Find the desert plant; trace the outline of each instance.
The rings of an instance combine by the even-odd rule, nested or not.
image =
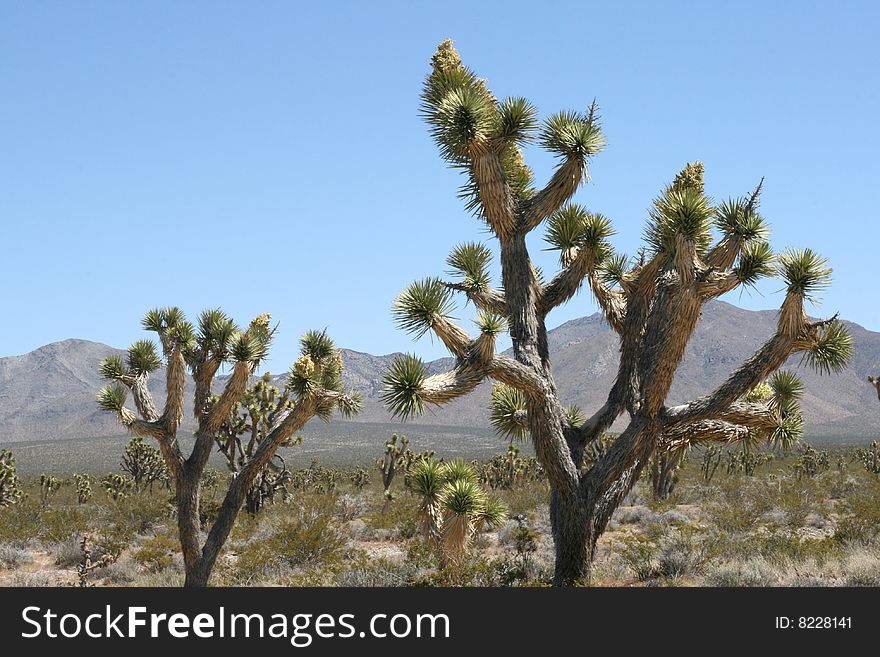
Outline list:
[[[701,464],[701,471],[703,479],[707,483],[711,481],[721,462],[723,455],[723,449],[715,446],[709,446],[704,448],[703,452],[703,456]]]
[[[10,506],[19,502],[23,496],[23,492],[20,486],[18,478],[14,455],[10,450],[2,449],[0,452],[0,507]]]
[[[80,545],[81,559],[77,565],[78,587],[87,587],[92,586],[88,580],[90,574],[96,570],[106,568],[117,561],[119,553],[104,552],[97,557],[90,546],[90,536],[84,535],[81,540]]]
[[[385,450],[381,459],[377,459],[376,464],[382,474],[385,500],[383,512],[387,510],[389,504],[394,498],[391,486],[396,474],[402,471],[404,475],[404,485],[408,490],[411,484],[410,471],[420,460],[433,458],[435,451],[415,452],[410,449],[408,437],[395,434],[385,443]]]
[[[158,482],[166,484],[170,483],[168,470],[160,451],[145,442],[143,438],[139,436],[134,438],[126,445],[120,466],[121,471],[128,473],[134,483],[134,490],[137,494],[148,489],[152,492],[153,483]]]
[[[78,504],[86,504],[92,497],[91,478],[86,474],[81,474],[77,473],[72,476],[76,492]]]
[[[764,452],[756,452],[752,450],[743,449],[739,451],[727,451],[727,458],[726,471],[728,475],[735,474],[743,474],[747,476],[754,476],[755,472],[758,467],[772,462],[773,458],[772,454]]]
[[[251,460],[259,446],[273,428],[280,417],[291,409],[294,403],[295,395],[289,379],[283,391],[271,384],[271,375],[266,372],[258,382],[246,390],[218,432],[217,443],[219,450],[225,456],[229,470],[236,475]],[[248,513],[255,514],[261,510],[266,502],[274,502],[276,495],[281,494],[285,499],[289,494],[287,487],[291,480],[291,473],[281,455],[277,452],[258,475],[246,496],[245,507]],[[302,436],[290,436],[278,449],[301,444]]]
[[[399,295],[393,307],[399,326],[419,337],[432,330],[456,358],[452,370],[429,376],[427,366],[413,354],[398,358],[386,374],[384,400],[395,416],[406,418],[466,394],[488,377],[523,393],[509,401],[507,416],[527,430],[552,488],[551,517],[556,550],[554,584],[569,585],[588,579],[595,546],[610,517],[655,454],[694,444],[743,440],[756,435],[779,441],[796,428],[786,424],[786,411],[769,402],[744,402],[740,399],[800,351],[821,371],[841,371],[851,355],[853,343],[838,320],[809,321],[802,306],[829,283],[830,271],[824,259],[809,249],[774,255],[766,239],[768,231],[758,209],[761,184],[746,197],[713,205],[704,192],[702,163],[689,164],[655,200],[647,225],[647,247],[633,261],[615,253],[608,241],[613,232],[609,219],[568,202],[588,175],[587,161],[605,147],[597,109],[558,112],[539,125],[534,108],[522,97],[497,101],[481,78],[463,65],[450,40],[438,47],[422,92],[422,112],[444,159],[467,177],[462,193],[468,208],[484,221],[500,249],[501,287],[490,287],[490,248],[474,242],[456,247],[446,261],[457,281],[428,278],[412,284]],[[700,399],[668,408],[665,403],[676,370],[706,302],[774,273],[784,279],[786,291],[775,334],[718,388]],[[573,421],[560,399],[552,376],[545,320],[550,311],[571,299],[586,281],[621,343],[618,375],[604,405],[586,421]],[[531,262],[526,236],[545,223],[548,243],[560,253],[561,271],[548,281]],[[545,188],[536,189],[519,147],[535,139],[560,162]],[[623,414],[629,414],[628,427],[590,467],[583,469],[584,451]],[[452,321],[453,293],[461,292],[478,308],[476,339]],[[495,353],[495,336],[506,329],[512,338],[512,357]],[[713,224],[720,236],[713,245]]]
[[[45,511],[49,506],[52,496],[61,488],[62,480],[52,475],[41,474],[39,479],[40,499],[40,505],[42,510]]]
[[[101,486],[104,491],[111,500],[116,501],[126,498],[134,487],[134,481],[130,476],[117,473],[110,473],[101,479]]]
[[[132,344],[126,360],[114,355],[101,362],[100,373],[111,382],[97,394],[100,408],[116,413],[120,422],[135,434],[157,440],[175,486],[179,538],[183,555],[187,586],[205,586],[248,493],[276,451],[314,416],[328,421],[335,409],[347,415],[358,411],[360,399],[342,389],[342,356],[325,332],[310,331],[301,338],[301,355],[287,376],[295,402],[281,416],[244,465],[231,480],[215,520],[204,541],[201,537],[200,504],[201,478],[222,427],[244,395],[250,376],[267,354],[272,337],[268,315],[260,315],[243,331],[220,309],[204,311],[194,327],[177,307],[149,310],[142,322],[144,329],[157,333],[163,350],[160,358],[154,342],[143,340]],[[183,416],[183,399],[188,369],[195,386],[194,413],[197,425],[190,457],[183,456],[177,436]],[[166,398],[164,408],[160,414],[147,385],[149,374],[164,364],[166,372]],[[231,363],[233,369],[219,397],[212,394],[212,382],[222,364]],[[129,391],[133,397],[137,413],[124,406]]]
[[[866,471],[876,474],[880,474],[880,442],[874,440],[868,447],[856,450],[855,456],[863,465]]]
[[[370,477],[369,473],[365,468],[358,466],[349,474],[349,479],[352,484],[357,490],[361,490],[368,485],[370,481]]]
[[[874,377],[869,375],[867,378],[869,383],[875,387],[878,396],[878,400],[880,400],[880,376]]]
[[[472,465],[460,459],[444,463],[429,457],[418,461],[410,470],[412,490],[420,497],[419,513],[421,520],[421,532],[424,539],[430,543],[442,547],[445,556],[455,561],[465,554],[473,539],[483,528],[501,526],[507,515],[506,506],[498,499],[490,496],[479,486],[477,473]]]
[[[798,479],[802,477],[813,477],[822,472],[826,472],[830,467],[830,456],[828,452],[824,450],[817,450],[810,445],[806,445],[801,449],[799,461],[792,466]]]

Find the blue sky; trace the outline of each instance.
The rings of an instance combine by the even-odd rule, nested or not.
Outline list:
[[[5,0],[0,6],[0,210],[4,303],[0,355],[20,354],[52,341],[76,336],[122,347],[142,336],[138,319],[150,306],[179,305],[193,317],[203,308],[220,305],[242,323],[267,311],[281,324],[269,369],[283,371],[294,358],[297,337],[309,327],[327,328],[341,346],[374,353],[414,350],[428,358],[443,355],[442,346],[425,338],[418,344],[394,328],[389,308],[397,292],[415,278],[443,274],[445,255],[458,242],[488,237],[455,199],[459,176],[445,167],[418,116],[418,94],[436,43],[451,36],[466,63],[485,77],[496,96],[525,95],[545,116],[560,109],[584,109],[595,96],[601,105],[608,147],[591,165],[592,180],[576,199],[615,221],[615,245],[631,255],[638,249],[649,202],[687,161],[705,162],[708,192],[718,199],[745,194],[764,176],[763,212],[773,226],[773,247],[811,246],[830,259],[835,280],[815,314],[835,313],[880,331],[875,262],[880,237],[875,200],[879,171],[878,10],[875,3],[747,2],[728,3],[488,2],[361,3],[227,2],[50,2]],[[757,293],[728,295],[727,300],[750,309],[778,307],[781,283],[770,280]],[[552,326],[597,310],[589,294],[584,293],[550,317]],[[551,175],[553,161],[535,147],[526,154],[540,181]],[[556,265],[537,232],[531,243],[535,259],[549,274]]]

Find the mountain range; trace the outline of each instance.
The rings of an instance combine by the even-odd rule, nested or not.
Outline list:
[[[122,352],[110,346],[81,339],[70,339],[44,346],[24,355],[0,358],[0,445],[24,441],[57,441],[119,435],[124,433],[111,415],[97,409],[94,396],[103,383],[97,372],[98,363],[109,354]],[[852,363],[841,375],[821,376],[800,365],[800,356],[793,357],[786,367],[798,371],[807,390],[802,402],[807,436],[858,442],[878,437],[880,425],[880,405],[866,376],[880,374],[880,334],[846,321],[854,340],[855,354]],[[711,390],[748,357],[775,331],[776,311],[747,311],[720,301],[707,303],[670,392],[669,403],[681,403]],[[549,343],[557,385],[564,404],[576,404],[589,414],[602,404],[617,371],[618,338],[598,313],[568,322],[548,332]],[[379,356],[343,349],[346,386],[363,394],[364,412],[349,422],[335,422],[318,432],[343,448],[349,428],[362,436],[368,425],[382,426],[383,436],[376,438],[380,446],[393,422],[379,401],[382,375],[397,354]],[[429,431],[433,436],[473,431],[485,441],[487,433],[487,405],[491,386],[486,382],[473,393],[441,408],[432,409],[399,430],[412,434]],[[163,375],[157,372],[150,384],[160,401],[163,393]],[[452,359],[439,359],[428,364],[432,373],[448,368]]]

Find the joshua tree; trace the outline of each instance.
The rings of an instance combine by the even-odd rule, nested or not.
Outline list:
[[[328,420],[335,409],[347,415],[358,411],[360,400],[343,391],[341,354],[324,332],[308,332],[301,340],[301,356],[295,363],[288,378],[296,401],[276,420],[275,425],[231,481],[215,521],[203,542],[200,536],[199,502],[200,480],[223,425],[242,398],[251,375],[267,353],[272,335],[267,314],[256,318],[243,332],[220,310],[203,311],[195,328],[177,307],[149,311],[143,319],[143,328],[157,333],[162,347],[162,358],[151,341],[138,341],[129,349],[127,360],[112,356],[101,363],[100,372],[113,382],[101,390],[97,400],[102,409],[115,412],[120,422],[135,434],[156,440],[175,485],[179,533],[186,572],[185,586],[206,586],[212,570],[247,495],[279,448],[313,416]],[[191,454],[184,458],[177,436],[183,416],[183,402],[187,368],[194,382],[194,414],[197,425]],[[147,386],[149,374],[165,364],[167,398],[160,413]],[[212,394],[213,378],[224,363],[232,364],[232,372],[219,396]],[[124,406],[130,390],[138,413]]]
[[[455,560],[461,557],[467,550],[473,539],[485,526],[496,527],[503,523],[507,514],[507,509],[501,501],[489,495],[479,486],[475,470],[461,459],[446,463],[430,458],[424,458],[416,462],[411,471],[412,488],[421,497],[420,510],[423,538],[430,543],[442,547],[445,556]]]
[[[803,302],[829,283],[830,268],[811,250],[789,251],[775,257],[766,239],[767,229],[758,211],[759,187],[747,197],[714,205],[704,193],[702,164],[688,165],[653,203],[646,232],[647,248],[633,261],[615,252],[608,241],[613,232],[609,219],[568,202],[588,175],[587,161],[605,147],[595,103],[586,112],[563,111],[538,124],[535,109],[523,98],[496,101],[483,81],[463,65],[450,40],[439,46],[422,92],[422,112],[444,159],[467,177],[461,193],[467,205],[485,223],[500,252],[501,287],[492,288],[488,267],[493,252],[482,243],[457,246],[446,261],[457,280],[446,282],[434,277],[414,283],[398,296],[394,311],[400,326],[419,337],[431,329],[456,358],[451,371],[431,376],[420,359],[410,355],[398,359],[385,375],[385,401],[394,414],[405,418],[468,393],[488,377],[522,392],[523,407],[509,410],[527,429],[551,487],[551,518],[556,550],[554,584],[569,585],[588,579],[595,546],[609,519],[655,453],[676,450],[687,444],[746,439],[752,427],[785,432],[785,414],[771,403],[740,401],[741,397],[783,365],[791,354],[804,352],[809,362],[828,372],[842,370],[851,354],[851,339],[837,320],[808,321]],[[689,403],[668,407],[665,403],[671,382],[706,301],[777,272],[787,287],[775,334],[718,388]],[[571,299],[586,281],[610,325],[620,338],[620,370],[604,404],[587,421],[572,422],[557,394],[552,374],[545,321],[550,311]],[[561,271],[549,281],[531,264],[526,236],[545,223],[550,247],[560,252]],[[560,161],[547,186],[537,190],[519,147],[535,139]],[[476,323],[481,334],[474,339],[451,320],[453,292],[463,293],[478,309]],[[584,452],[623,414],[630,416],[627,428],[592,465],[584,466]],[[495,354],[495,336],[507,328],[512,339],[513,357]],[[712,225],[720,234],[713,244]]]
[[[868,375],[868,382],[874,386],[877,392],[878,400],[880,400],[880,376],[876,377]]]
[[[5,507],[18,503],[24,495],[19,484],[14,456],[12,452],[3,448],[0,452],[0,507]]]
[[[127,497],[134,486],[134,480],[130,476],[117,473],[110,473],[102,478],[100,483],[102,488],[108,497],[115,502]]]
[[[236,475],[254,455],[260,444],[270,432],[280,417],[292,408],[294,394],[289,381],[283,392],[271,383],[271,375],[266,373],[257,383],[247,389],[221,428],[217,438],[217,446],[226,459],[228,468]],[[248,513],[258,514],[266,501],[273,501],[279,490],[288,495],[287,486],[291,479],[291,473],[281,455],[276,453],[257,476],[246,496],[245,507]],[[301,443],[301,436],[291,436],[279,447],[289,447]],[[241,441],[244,436],[247,442]]]
[[[92,495],[91,481],[89,476],[86,474],[74,474],[73,479],[77,495],[78,504],[83,504],[87,502],[91,499]]]
[[[168,471],[161,453],[155,448],[144,442],[143,437],[135,437],[126,446],[120,466],[122,470],[130,475],[134,483],[134,489],[137,494],[149,488],[152,493],[153,482],[168,482],[169,478]]]
[[[53,496],[55,492],[61,488],[63,482],[59,478],[51,475],[41,474],[39,482],[40,490],[40,500],[42,511],[48,509],[51,496]]]

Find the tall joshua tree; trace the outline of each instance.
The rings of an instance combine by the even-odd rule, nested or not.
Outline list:
[[[500,250],[501,288],[491,288],[488,266],[493,252],[482,243],[457,246],[446,260],[456,280],[426,279],[412,284],[396,299],[394,311],[400,326],[419,336],[431,329],[456,358],[452,370],[429,377],[424,363],[412,355],[399,358],[385,375],[385,401],[394,414],[405,418],[468,393],[488,377],[522,392],[522,408],[510,409],[510,418],[527,428],[551,487],[551,518],[556,553],[554,584],[569,585],[588,579],[596,543],[612,514],[655,453],[694,443],[746,439],[750,428],[763,428],[769,435],[785,430],[785,409],[770,402],[745,402],[740,399],[783,365],[791,354],[801,352],[822,371],[839,371],[851,353],[851,340],[837,320],[808,322],[803,301],[828,284],[830,272],[823,259],[810,250],[788,251],[776,257],[766,241],[767,229],[757,210],[759,188],[747,197],[714,205],[704,194],[701,164],[688,165],[653,203],[646,232],[647,249],[633,261],[615,253],[608,241],[613,232],[609,219],[568,202],[588,175],[587,162],[605,146],[594,103],[586,112],[562,111],[539,123],[535,109],[522,97],[497,101],[481,79],[463,65],[450,40],[437,49],[422,94],[422,112],[444,159],[466,176],[461,195],[469,208],[486,223]],[[674,374],[706,301],[771,274],[779,274],[787,286],[775,334],[718,387],[703,397],[671,408],[665,402]],[[610,325],[621,337],[618,375],[602,407],[583,422],[565,411],[552,377],[545,322],[550,311],[572,298],[586,281]],[[560,252],[561,271],[548,282],[531,263],[526,236],[544,224],[550,246]],[[533,139],[560,160],[547,186],[537,190],[519,148]],[[476,306],[479,335],[475,339],[451,320],[454,292],[462,293]],[[619,416],[630,417],[626,431],[585,466],[584,455]],[[505,328],[511,333],[513,357],[495,354],[495,336]],[[712,225],[720,234],[713,242]]]
[[[345,392],[341,383],[342,365],[340,355],[331,340],[322,332],[308,332],[301,340],[302,354],[288,375],[295,400],[279,417],[245,464],[232,479],[216,519],[203,543],[200,538],[199,503],[200,480],[222,427],[241,400],[253,371],[267,354],[272,335],[267,314],[257,317],[244,332],[220,310],[203,311],[196,327],[187,321],[178,307],[150,310],[141,323],[146,330],[158,333],[162,351],[161,357],[154,343],[145,339],[132,344],[125,359],[113,355],[101,362],[100,373],[111,382],[98,393],[99,407],[116,413],[120,422],[135,434],[156,440],[175,485],[179,532],[186,573],[185,586],[206,586],[214,565],[248,493],[277,450],[314,415],[327,420],[335,409],[347,415],[358,411],[360,399]],[[183,416],[183,399],[188,369],[194,382],[195,443],[188,458],[182,453],[177,436]],[[147,385],[150,374],[165,365],[167,390],[164,407],[160,413]],[[232,372],[218,396],[211,391],[215,375],[224,363],[232,365]],[[124,405],[130,391],[137,413]]]

